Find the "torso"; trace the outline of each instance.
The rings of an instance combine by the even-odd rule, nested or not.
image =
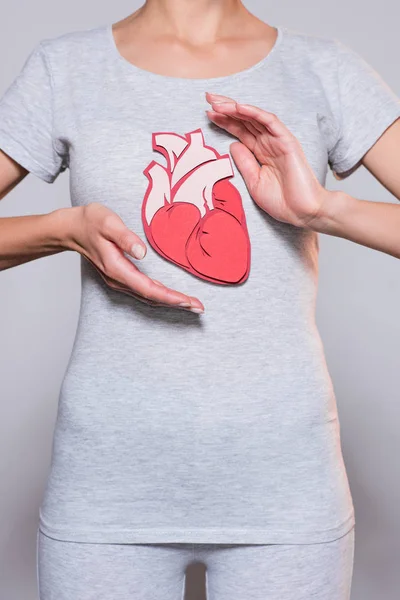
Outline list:
[[[167,285],[199,298],[206,308],[202,316],[165,307],[151,307],[108,287],[93,266],[82,260],[82,302],[75,342],[60,394],[52,467],[41,511],[41,527],[51,535],[73,540],[149,542],[160,541],[250,543],[322,541],[336,537],[353,524],[353,507],[341,453],[335,397],[314,315],[318,268],[318,234],[273,220],[254,203],[228,152],[233,138],[208,120],[204,91],[220,93],[277,113],[299,139],[310,164],[321,184],[326,182],[328,150],[337,133],[324,87],[334,85],[334,73],[325,67],[334,62],[330,40],[308,41],[303,35],[282,29],[273,50],[264,61],[232,76],[188,80],[151,73],[130,63],[116,51],[109,26],[67,35],[46,45],[53,69],[56,111],[55,134],[69,153],[71,204],[76,206],[98,201],[112,209],[147,243],[148,251],[139,268]],[[176,201],[180,189],[186,192],[182,199],[190,205],[206,200],[215,226],[187,240],[166,220],[158,222],[158,232],[146,222],[144,206],[153,190],[155,206]],[[212,180],[222,175],[230,184],[223,189],[225,209],[213,204]],[[161,154],[163,143],[169,154]]]

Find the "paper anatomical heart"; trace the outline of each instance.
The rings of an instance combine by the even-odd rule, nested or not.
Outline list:
[[[229,154],[221,155],[213,148],[205,145],[201,128],[181,136],[175,133],[159,132],[152,135],[153,149],[164,155],[167,162],[166,168],[154,160],[143,170],[149,182],[142,206],[142,218],[145,234],[150,244],[161,256],[185,269],[197,277],[220,284],[238,284],[246,280],[249,276],[251,247],[240,193],[229,180],[234,174]]]

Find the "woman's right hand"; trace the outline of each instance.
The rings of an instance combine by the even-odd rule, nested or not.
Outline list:
[[[154,306],[168,306],[200,313],[204,312],[204,306],[198,299],[169,288],[160,282],[152,279],[140,271],[124,254],[125,253],[139,260],[145,256],[147,249],[143,241],[125,225],[123,221],[114,211],[99,203],[94,202],[84,206],[65,209],[73,212],[72,218],[64,244],[66,249],[77,251],[95,267],[105,281],[111,288],[130,295],[147,304]]]

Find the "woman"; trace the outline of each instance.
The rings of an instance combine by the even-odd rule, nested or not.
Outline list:
[[[75,342],[60,394],[50,471],[41,509],[38,533],[38,578],[40,598],[66,600],[128,598],[171,600],[182,597],[186,566],[199,559],[206,565],[208,599],[349,600],[354,550],[354,509],[342,454],[336,401],[314,317],[318,262],[318,233],[333,234],[400,258],[400,206],[372,202],[324,188],[328,165],[339,179],[347,176],[362,164],[399,199],[400,183],[396,176],[400,141],[400,100],[357,53],[336,39],[314,36],[261,22],[237,0],[206,1],[149,0],[138,10],[120,22],[41,41],[0,102],[1,193],[4,197],[29,171],[51,184],[62,171],[69,169],[72,206],[44,214],[1,220],[0,261],[2,270],[59,251],[78,251],[82,257],[82,302]]]

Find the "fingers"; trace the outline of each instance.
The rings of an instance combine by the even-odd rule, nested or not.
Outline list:
[[[257,129],[257,126],[250,120],[243,120],[243,125],[252,133],[254,137],[257,137],[258,134],[261,133],[259,129]],[[236,117],[232,117],[235,118],[238,120]]]
[[[267,134],[268,132],[265,128],[255,121],[254,119],[240,115],[233,103],[224,103],[213,103],[212,105],[213,111],[205,111],[209,114],[211,112],[215,115],[219,114],[221,116],[229,116],[229,118],[240,124],[242,128],[247,129],[254,137],[258,137],[261,134]]]
[[[121,219],[111,216],[107,223],[107,217],[103,223],[102,233],[107,244],[103,249],[106,253],[107,259],[104,269],[108,284],[112,287],[121,291],[131,290],[132,294],[139,299],[148,303],[186,308],[195,312],[204,312],[204,305],[197,299],[167,287],[159,281],[156,282],[143,273],[121,253],[125,252],[140,260],[144,257],[147,251],[146,246],[139,236],[129,229]]]
[[[279,137],[290,135],[290,132],[274,113],[269,112],[252,105],[242,104],[238,103],[236,107],[238,114],[245,118],[252,118],[267,129],[270,134]]]
[[[114,215],[110,215],[109,220],[106,216],[103,223],[102,234],[108,239],[112,241],[125,252],[137,259],[140,260],[146,255],[147,249],[145,243],[141,240],[139,236],[132,231],[125,225],[123,221]]]
[[[147,299],[134,292],[128,288],[117,284],[113,284],[108,281],[108,285],[114,289],[121,292],[133,297],[143,303],[153,306],[164,306],[162,307],[171,306],[166,304]],[[183,310],[190,310],[186,307],[180,306],[181,305],[177,305],[173,308]]]
[[[254,130],[257,131],[257,134],[270,134],[270,132],[266,126],[262,123],[253,117],[242,113],[239,109],[240,105],[236,103],[226,102],[222,102],[214,103],[213,101],[212,106],[213,110],[219,113],[228,115],[233,118],[241,122],[245,126],[251,124]]]
[[[217,94],[212,94],[206,91],[206,97],[207,101],[211,104],[216,104],[228,102],[235,103],[233,99],[226,96],[221,95]],[[249,132],[255,136],[257,135],[257,129],[250,121],[242,121],[242,125],[247,128]],[[218,113],[213,113],[216,114]]]
[[[256,141],[255,135],[246,128],[244,124],[239,121],[232,118],[230,116],[211,111],[207,111],[207,114],[211,121],[233,135],[250,148],[254,148]]]
[[[161,303],[167,306],[183,307],[199,313],[204,311],[204,306],[198,299],[167,287],[159,281],[156,282],[142,272],[130,261],[123,255],[118,247],[112,241],[104,240],[106,247],[102,249],[103,260],[104,266],[103,270],[109,285],[116,288],[122,286],[146,301],[153,303]]]
[[[276,114],[264,110],[255,106],[237,102],[230,98],[215,94],[211,94],[207,92],[206,97],[215,111],[223,113],[244,121],[249,121],[258,132],[263,133],[267,132],[271,135],[282,137],[292,137],[291,132],[277,116]]]
[[[235,102],[235,100],[227,96],[219,94],[209,93],[211,92],[206,92],[205,94],[208,102],[211,103],[214,101],[217,102],[227,102],[225,101],[231,102]]]
[[[235,142],[230,145],[230,151],[236,165],[243,177],[250,194],[253,195],[253,192],[256,188],[260,175],[260,166],[254,155],[247,146],[239,142]]]
[[[258,133],[266,133],[265,127],[255,119],[249,116],[241,115],[231,112],[236,110],[235,106],[237,103],[232,99],[225,96],[215,94],[211,94],[206,91],[206,97],[212,106],[212,107],[217,109],[221,108],[223,112],[230,110],[230,116],[235,119],[240,120],[244,126],[248,128],[249,131],[255,135]]]
[[[82,216],[74,234],[74,240],[76,248],[84,258],[90,262],[99,273],[108,286],[114,289],[134,296],[141,301],[153,305],[160,305],[186,309],[198,313],[204,312],[204,305],[196,298],[167,287],[159,281],[155,281],[140,271],[127,255],[128,254],[140,260],[146,253],[146,246],[139,236],[128,228],[118,214],[99,203],[93,202],[84,207]]]

